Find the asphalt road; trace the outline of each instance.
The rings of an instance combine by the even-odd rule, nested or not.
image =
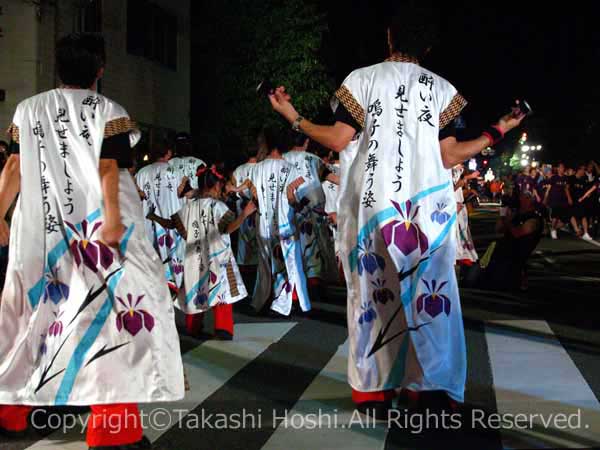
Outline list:
[[[256,317],[245,304],[236,304],[236,339],[232,342],[202,341],[186,337],[180,338],[191,389],[183,402],[173,405],[149,405],[145,406],[147,434],[156,449],[180,450],[219,449],[271,449],[275,450],[338,449],[444,449],[479,450],[565,448],[600,448],[600,337],[598,314],[600,279],[600,244],[588,243],[562,232],[557,242],[544,238],[530,261],[528,292],[503,293],[463,288],[461,295],[468,354],[468,378],[465,405],[460,416],[443,431],[440,420],[407,414],[401,408],[391,423],[372,424],[354,413],[349,388],[345,381],[347,346],[344,288],[332,286],[320,290],[313,300],[315,308],[309,316],[294,316],[288,320]],[[30,430],[25,438],[17,440],[0,439],[0,449],[87,449],[80,426],[66,433]],[[482,210],[472,217],[472,229],[480,255],[493,239],[495,212]],[[85,417],[85,409],[70,411]]]

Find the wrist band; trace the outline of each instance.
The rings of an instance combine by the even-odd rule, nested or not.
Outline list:
[[[299,115],[296,119],[292,124],[292,129],[297,132],[301,132],[300,125],[304,118],[302,115]]]
[[[504,132],[496,125],[486,128],[481,134],[490,140],[490,146],[494,145],[504,138]]]

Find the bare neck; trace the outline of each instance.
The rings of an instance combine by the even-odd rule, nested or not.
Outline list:
[[[284,159],[279,151],[280,150],[274,149],[269,153],[269,154],[267,158],[270,159]]]

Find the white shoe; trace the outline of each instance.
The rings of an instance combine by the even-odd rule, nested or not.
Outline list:
[[[551,238],[555,240],[558,239],[557,232],[557,231],[553,229],[550,231],[551,237]]]
[[[583,233],[582,239],[586,241],[591,241],[593,240],[591,236],[587,233],[585,233],[584,235]]]

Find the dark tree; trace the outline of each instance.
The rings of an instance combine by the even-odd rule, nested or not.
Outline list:
[[[194,100],[203,104],[196,106],[194,129],[203,131],[212,142],[217,141],[220,148],[211,150],[229,154],[243,150],[243,146],[248,144],[251,131],[265,124],[280,123],[285,126],[271,110],[267,98],[258,97],[255,90],[261,79],[268,78],[276,85],[285,85],[293,96],[294,103],[304,116],[313,117],[327,104],[334,88],[334,84],[324,65],[322,54],[324,36],[327,31],[326,16],[320,11],[316,1],[297,0],[252,2],[241,0],[206,0],[201,2],[193,2],[195,22],[193,26],[194,45],[192,56],[194,63]]]

